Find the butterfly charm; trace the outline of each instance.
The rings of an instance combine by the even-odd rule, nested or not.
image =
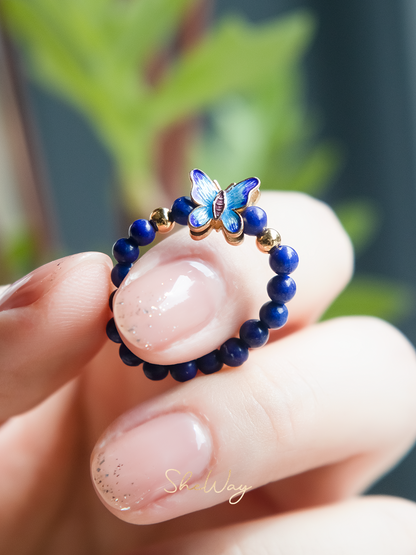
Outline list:
[[[199,241],[204,238],[214,229],[218,232],[221,228],[227,241],[233,245],[239,245],[243,240],[244,223],[240,213],[247,207],[256,203],[260,195],[260,180],[254,176],[237,183],[231,184],[226,190],[222,190],[217,181],[212,181],[205,173],[198,169],[190,171],[190,176],[192,184],[191,197],[196,206],[188,216],[188,224],[192,238]]]

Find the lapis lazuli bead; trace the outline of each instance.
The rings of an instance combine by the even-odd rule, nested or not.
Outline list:
[[[171,211],[172,220],[181,225],[187,225],[188,221],[188,217],[190,213],[196,206],[193,202],[191,198],[187,196],[182,196],[175,200],[172,206]]]
[[[114,266],[114,267],[111,273],[111,279],[113,284],[117,287],[119,287],[129,271],[132,266],[132,264],[125,264],[119,263]]]
[[[114,290],[110,295],[109,300],[109,307],[112,312],[113,310],[113,308],[114,296],[117,291],[118,290]]]
[[[278,274],[269,280],[267,287],[267,292],[272,301],[282,304],[286,303],[291,300],[294,296],[296,292],[296,284],[294,280],[289,276],[284,274]]]
[[[139,366],[143,361],[133,353],[130,351],[126,345],[122,343],[119,350],[119,355],[123,363],[129,366]]]
[[[250,319],[243,323],[240,329],[240,338],[251,348],[257,348],[261,347],[266,344],[269,338],[269,330],[267,325],[260,320],[254,319]]]
[[[111,318],[108,322],[106,327],[106,331],[108,338],[112,341],[116,343],[122,343],[122,340],[116,327],[115,323],[114,318]]]
[[[132,263],[136,261],[139,256],[139,248],[137,243],[134,239],[130,237],[131,238],[124,238],[117,240],[113,247],[113,255],[117,262],[124,263]]]
[[[288,312],[287,308],[284,304],[276,303],[272,301],[269,301],[262,306],[260,310],[260,320],[265,324],[271,329],[278,329],[282,327],[286,324],[288,317]]]
[[[169,373],[168,366],[158,365],[146,362],[144,362],[143,366],[143,370],[146,377],[154,381],[159,381],[167,377]]]
[[[222,344],[219,350],[220,354],[220,358],[225,365],[232,367],[236,367],[242,365],[248,358],[249,354],[248,347],[246,343],[240,339],[236,338],[230,338]]]
[[[129,233],[132,238],[136,241],[139,246],[144,246],[152,243],[155,238],[156,232],[154,227],[149,220],[139,219],[132,223],[129,229]]]
[[[270,266],[275,273],[280,274],[290,274],[297,268],[299,260],[298,255],[294,249],[289,246],[282,245],[272,249],[269,254],[269,262]]]
[[[223,367],[223,363],[220,358],[218,349],[201,357],[196,360],[197,366],[200,371],[205,374],[210,374],[214,373],[218,371]]]
[[[264,229],[267,225],[267,216],[265,211],[259,207],[255,206],[250,206],[243,211],[242,215],[244,223],[244,233],[252,236],[256,236],[262,233]]]
[[[197,365],[195,360],[188,362],[175,364],[168,367],[171,375],[176,381],[183,382],[187,381],[195,377],[198,370]]]

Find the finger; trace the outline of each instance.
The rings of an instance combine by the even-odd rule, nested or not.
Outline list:
[[[137,408],[123,416],[110,427],[96,446],[92,458],[92,475],[99,495],[110,510],[125,521],[143,524],[162,521],[228,500],[233,494],[327,465],[329,476],[332,465],[367,454],[372,468],[380,472],[380,461],[400,456],[415,441],[416,411],[414,400],[416,389],[416,362],[413,348],[397,330],[378,320],[367,318],[344,318],[312,326],[256,351],[242,368],[199,378]],[[356,465],[354,482],[362,483],[361,472],[369,470]],[[340,488],[336,494],[350,494]]]
[[[49,263],[26,276],[5,290],[0,299],[0,421],[31,408],[79,372],[83,365],[94,356],[106,339],[104,331],[109,312],[108,299],[110,290],[109,269],[112,265],[108,257],[99,253],[85,253],[68,257]]]
[[[162,364],[172,364],[200,357],[219,347],[225,340],[236,335],[240,326],[245,320],[258,317],[260,306],[269,300],[266,290],[267,283],[274,275],[269,265],[268,256],[257,249],[254,237],[246,237],[243,245],[235,247],[226,243],[221,233],[213,233],[205,240],[196,242],[191,239],[188,230],[182,230],[157,245],[133,266],[115,298],[114,311],[116,324],[128,347],[145,361]],[[299,193],[266,193],[262,198],[268,217],[269,226],[278,228],[284,243],[291,246],[299,253],[300,263],[294,275],[297,285],[297,294],[289,305],[289,321],[286,329],[296,329],[317,319],[344,287],[350,278],[353,264],[352,248],[349,239],[334,214],[327,205]]]
[[[333,505],[301,511],[197,534],[140,552],[143,555],[163,555],[168,552],[177,555],[228,555],[232,554],[247,555],[260,552],[265,555],[276,555],[302,553],[310,555],[367,555],[371,554],[384,555],[410,555],[416,552],[416,505],[410,501],[391,497],[366,497],[351,500]]]
[[[43,545],[42,553],[46,552],[45,538],[51,536],[51,528],[58,535],[59,526],[57,515],[62,513],[62,499],[68,511],[69,500],[74,491],[72,481],[80,453],[80,441],[78,432],[79,418],[74,406],[80,405],[74,399],[79,393],[79,383],[75,379],[31,410],[7,420],[0,428],[0,476],[0,552],[21,554],[30,552],[30,546]],[[24,523],[24,533],[22,533],[22,523]]]

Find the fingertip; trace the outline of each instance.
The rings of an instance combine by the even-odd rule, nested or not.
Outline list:
[[[279,222],[279,230],[284,238],[284,242],[290,241],[298,252],[303,263],[304,257],[321,259],[326,253],[327,265],[331,267],[331,272],[337,271],[336,278],[340,280],[340,287],[345,286],[351,278],[354,267],[354,249],[350,238],[333,209],[325,202],[300,192],[286,192],[280,194],[282,198],[272,197],[273,207]]]
[[[63,258],[52,261],[36,269],[18,280],[9,286],[0,287],[0,313],[12,309],[26,307],[40,300],[52,289],[65,279],[72,270],[79,266],[85,267],[98,265],[111,270],[112,266],[111,260],[107,255],[97,252],[87,252],[68,256]]]
[[[318,320],[328,307],[350,281],[354,270],[354,250],[351,240],[334,211],[327,203],[300,192],[284,192],[277,195],[265,194],[267,203],[275,217],[284,244],[289,244],[295,248],[299,256],[299,266],[294,276],[297,286],[297,292],[295,298],[290,303],[292,323],[305,325]]]
[[[45,308],[49,308],[48,315],[48,323],[62,324],[66,329],[72,325],[85,328],[93,321],[100,321],[102,314],[109,315],[109,309],[108,300],[113,288],[110,278],[110,272],[113,266],[110,258],[102,253],[91,252],[81,254],[78,263],[70,268],[60,276],[44,300],[45,306],[40,306],[40,310],[44,312]]]

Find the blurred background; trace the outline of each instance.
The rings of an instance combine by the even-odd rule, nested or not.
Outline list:
[[[189,193],[188,171],[198,166],[224,185],[255,174],[261,178],[262,188],[304,191],[328,202],[334,208],[354,242],[356,253],[356,274],[352,282],[323,318],[349,314],[370,314],[390,320],[416,344],[415,286],[416,282],[416,0],[352,0],[342,3],[317,0],[103,0],[4,0],[0,1],[0,281],[9,283],[41,264],[59,256],[86,250],[110,252],[113,241],[126,234],[130,222],[148,215],[156,205],[169,206],[175,197]],[[416,501],[416,451],[412,451],[397,468],[372,488],[371,492],[399,495]]]

